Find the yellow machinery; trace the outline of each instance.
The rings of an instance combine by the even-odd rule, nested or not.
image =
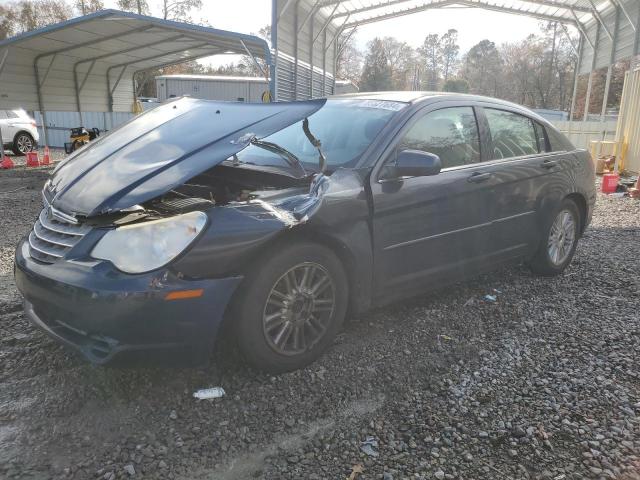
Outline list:
[[[100,129],[94,128],[88,131],[85,127],[71,128],[70,142],[65,143],[65,150],[67,154],[69,154],[81,147],[87,144],[91,141],[97,138],[100,134]]]

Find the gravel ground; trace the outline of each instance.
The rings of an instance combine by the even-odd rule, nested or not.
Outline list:
[[[61,478],[114,480],[120,478],[265,479],[494,479],[547,478],[556,480],[586,478],[640,479],[640,290],[638,268],[640,229],[640,201],[600,196],[592,225],[580,243],[573,264],[562,276],[550,279],[534,277],[524,266],[511,268],[352,319],[326,356],[305,370],[274,377],[252,371],[241,363],[234,348],[222,341],[210,365],[198,369],[150,368],[113,369],[92,367],[30,326],[25,320],[12,279],[13,248],[20,236],[29,230],[40,207],[39,191],[46,172],[0,172],[0,373],[0,478]],[[228,395],[215,401],[195,401],[194,389],[222,385]],[[483,301],[484,294],[497,294],[496,303]]]

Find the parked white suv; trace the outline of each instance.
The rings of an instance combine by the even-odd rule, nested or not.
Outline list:
[[[23,155],[36,149],[39,141],[39,136],[35,120],[28,115],[24,110],[18,109],[16,110],[0,110],[0,126],[4,147],[10,149],[17,155]]]

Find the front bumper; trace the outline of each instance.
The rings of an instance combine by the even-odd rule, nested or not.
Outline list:
[[[133,275],[120,272],[108,262],[92,260],[60,260],[52,264],[43,264],[30,257],[28,242],[23,241],[17,248],[15,262],[15,282],[24,297],[25,312],[30,321],[57,340],[78,350],[92,363],[105,364],[130,353],[173,352],[201,359],[213,345],[227,306],[242,277],[211,279],[187,280],[166,269],[145,274]],[[165,301],[167,293],[176,291],[203,289],[202,297]]]

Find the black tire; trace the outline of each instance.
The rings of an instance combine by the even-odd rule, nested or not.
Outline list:
[[[25,132],[19,132],[14,138],[12,148],[13,153],[17,156],[23,156],[35,149],[35,142],[33,138],[29,133]]]
[[[562,273],[572,260],[580,236],[581,228],[581,218],[579,210],[575,202],[570,199],[564,199],[561,204],[550,217],[546,223],[538,251],[529,263],[530,268],[534,273],[545,276],[553,276]],[[554,235],[554,223],[559,220],[562,224],[561,215],[569,215],[572,221],[573,237],[569,246],[568,234],[560,237],[565,245],[562,254],[554,255],[557,249],[552,250],[551,243],[552,243],[551,236]]]
[[[347,278],[341,263],[331,250],[321,245],[305,241],[300,243],[281,244],[277,250],[270,252],[262,263],[254,266],[241,286],[240,294],[235,298],[231,321],[238,345],[244,357],[252,367],[272,373],[280,373],[302,368],[316,360],[330,345],[343,323],[348,303],[348,285]],[[300,289],[293,288],[294,302],[289,295],[284,299],[280,292],[288,292],[286,286],[295,283]],[[298,347],[300,351],[283,353],[286,349],[297,350],[290,345],[295,342],[296,346],[303,342],[306,348]],[[311,292],[314,282],[319,282],[317,299]],[[307,300],[299,284],[310,287],[306,292],[311,299]],[[320,302],[326,305],[317,313],[312,309],[319,308]],[[276,320],[270,324],[265,320],[276,315]],[[329,299],[333,299],[331,311],[327,311]],[[282,308],[275,306],[282,297]],[[301,317],[306,315],[313,318],[302,321]],[[288,329],[286,335],[279,331],[284,328]],[[322,322],[314,316],[323,317]],[[293,280],[288,276],[293,272]],[[326,286],[326,282],[331,282],[331,286]],[[268,334],[268,324],[271,328]]]

